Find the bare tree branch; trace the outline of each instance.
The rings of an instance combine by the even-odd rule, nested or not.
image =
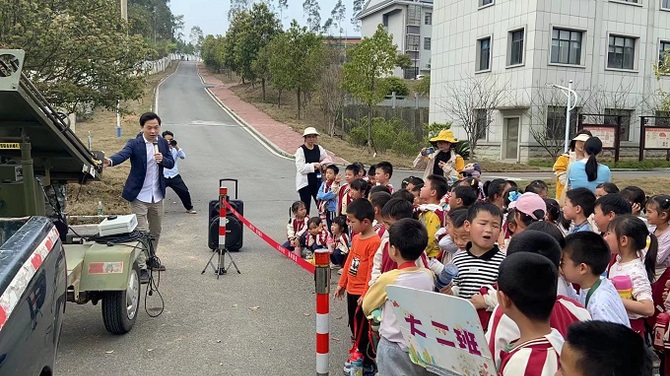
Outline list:
[[[469,76],[462,78],[458,83],[454,82],[444,85],[447,97],[443,102],[438,104],[455,122],[463,128],[466,133],[471,151],[474,155],[478,141],[483,133],[484,135],[493,119],[492,113],[507,96],[507,83],[499,84],[497,78],[488,75],[484,76],[476,77]],[[484,110],[486,115],[485,120],[478,116],[478,110]]]

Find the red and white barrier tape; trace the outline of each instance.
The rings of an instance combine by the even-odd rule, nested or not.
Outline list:
[[[42,264],[58,240],[59,235],[55,227],[50,231],[36,248],[32,254],[24,263],[12,280],[0,298],[0,331],[2,329],[11,314],[18,304],[20,299],[26,290],[32,279],[36,274]]]
[[[234,209],[229,202],[224,200],[224,203],[227,209],[247,227],[264,241],[286,257],[304,269],[313,274],[315,271],[315,266],[303,259],[299,257],[292,252],[285,248],[254,225],[245,218]]]

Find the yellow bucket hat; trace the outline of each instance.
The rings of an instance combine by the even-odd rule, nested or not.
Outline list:
[[[429,141],[434,144],[440,141],[448,142],[453,144],[458,142],[458,141],[454,136],[452,131],[450,130],[442,129],[436,137],[431,138]]]

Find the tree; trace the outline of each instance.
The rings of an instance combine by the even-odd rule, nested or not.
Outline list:
[[[323,68],[324,52],[322,37],[310,31],[305,27],[300,27],[297,21],[293,20],[289,29],[275,38],[271,43],[270,51],[269,68],[272,83],[280,92],[284,90],[295,90],[297,99],[297,113],[298,119],[302,119],[302,112],[304,97],[308,97],[315,88]]]
[[[342,0],[338,0],[331,12],[331,18],[336,26],[340,36],[344,33],[344,29],[342,23],[346,15],[346,8]]]
[[[71,113],[75,111],[80,103],[86,103],[111,109],[116,107],[117,100],[136,100],[142,96],[145,82],[142,65],[151,52],[141,35],[128,35],[128,25],[121,20],[119,3],[105,0],[54,0],[47,3],[36,0],[0,1],[0,39],[4,48],[23,48],[26,52],[26,59],[23,70],[33,81],[51,103]]]
[[[230,0],[230,8],[227,15],[229,21],[232,23],[236,16],[240,13],[246,10],[248,10],[249,6],[249,0]]]
[[[488,76],[475,77],[469,76],[464,78],[459,81],[449,83],[444,86],[447,96],[438,106],[459,123],[466,133],[472,154],[475,154],[475,150],[479,139],[487,131],[492,120],[492,113],[498,106],[505,97],[507,84],[498,84],[497,79]]]
[[[353,25],[355,31],[360,31],[361,23],[359,19],[358,21],[357,15],[362,11],[363,7],[365,4],[365,0],[353,0],[353,12],[351,20],[351,24]]]
[[[225,57],[227,46],[226,38],[222,36],[217,36],[209,35],[203,40],[201,51],[201,56],[206,66],[214,70],[215,72],[220,73],[222,69],[226,67],[225,62]]]
[[[271,54],[269,46],[263,46],[259,51],[256,58],[252,64],[252,69],[255,76],[261,80],[263,101],[266,101],[266,84],[270,77],[269,63]]]
[[[318,33],[321,29],[321,23],[320,6],[318,0],[304,0],[303,5],[303,9],[305,17],[307,22],[308,30],[314,33]]]
[[[529,117],[531,122],[529,129],[529,133],[538,144],[554,159],[563,153],[564,145],[565,128],[564,124],[549,124],[549,119],[557,117],[556,109],[558,108],[564,118],[565,114],[565,108],[567,104],[567,97],[560,90],[553,88],[546,88],[537,86],[539,87],[533,89],[530,99]]]
[[[335,134],[336,124],[338,117],[342,110],[344,105],[344,97],[345,93],[342,88],[343,78],[343,69],[341,65],[337,64],[330,64],[324,71],[320,79],[317,92],[320,102],[320,107],[328,125],[328,132],[331,137]]]
[[[280,20],[283,20],[283,12],[288,9],[288,0],[277,0],[277,7],[279,11],[279,16]]]
[[[253,63],[256,59],[258,54],[261,49],[269,44],[273,37],[281,31],[281,25],[275,14],[271,12],[265,3],[255,3],[250,11],[242,11],[236,15],[226,37],[230,37],[234,63],[234,70],[240,75],[243,80],[255,81],[257,77],[252,67]]]
[[[381,23],[372,37],[365,37],[360,44],[351,49],[348,56],[349,60],[344,66],[344,88],[355,98],[366,104],[368,108],[368,128],[367,147],[371,150],[375,150],[372,135],[372,107],[384,99],[388,90],[388,81],[383,78],[391,75],[398,61],[397,46],[393,43],[392,38],[385,30]]]
[[[190,43],[192,44],[194,48],[196,53],[200,53],[202,45],[204,38],[202,30],[199,26],[194,26],[191,28],[190,37],[189,35]]]
[[[430,93],[430,75],[426,75],[420,79],[415,87],[416,92],[420,95],[422,96],[429,97]]]

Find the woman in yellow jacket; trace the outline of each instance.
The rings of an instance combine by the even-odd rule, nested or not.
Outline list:
[[[592,137],[591,131],[586,130],[580,130],[572,140],[569,147],[569,152],[558,157],[553,167],[556,177],[556,198],[562,205],[562,200],[566,191],[567,183],[567,173],[572,162],[578,161],[588,157],[584,150],[585,141]]]
[[[452,130],[440,130],[438,135],[429,140],[433,146],[432,150],[423,148],[412,164],[415,169],[424,169],[423,181],[425,181],[428,176],[434,174],[444,176],[448,181],[460,179],[460,174],[465,165],[463,158],[454,151],[453,146],[459,141],[453,137]]]

